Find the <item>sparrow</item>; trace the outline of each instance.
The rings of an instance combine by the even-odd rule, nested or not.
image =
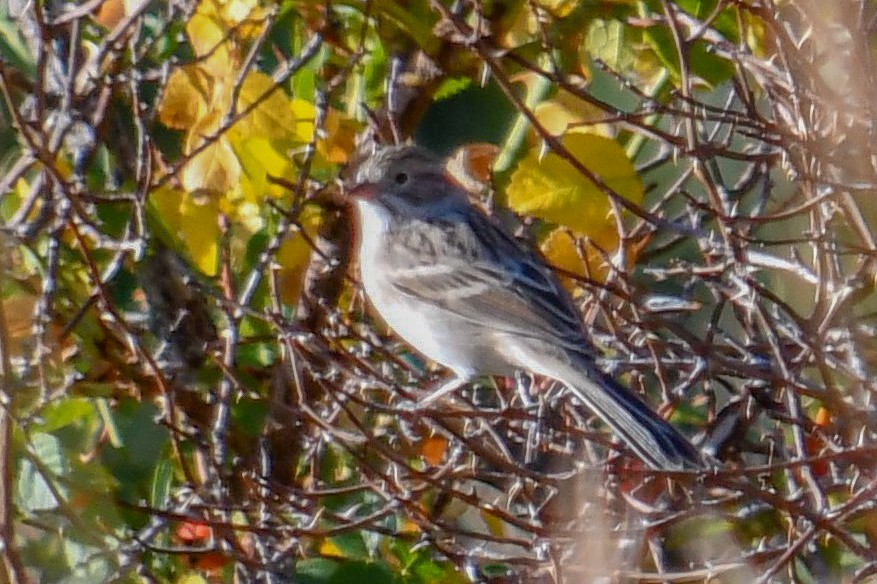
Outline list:
[[[446,173],[444,161],[418,146],[406,145],[379,147],[354,170],[350,195],[355,207],[358,237],[358,255],[362,286],[373,308],[395,333],[424,356],[450,369],[455,375],[433,395],[442,396],[481,375],[511,376],[523,370],[559,381],[606,424],[644,462],[655,469],[673,471],[704,466],[700,454],[684,436],[625,387],[601,370],[595,362],[595,353],[575,305],[546,261],[536,252],[519,242],[470,201],[465,191]]]

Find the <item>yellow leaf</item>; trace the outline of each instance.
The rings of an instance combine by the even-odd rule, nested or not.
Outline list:
[[[518,213],[531,215],[553,223],[566,226],[581,234],[596,235],[614,224],[608,197],[597,185],[578,171],[573,165],[552,152],[540,159],[538,150],[532,150],[518,165],[512,175],[507,191],[509,206]],[[645,191],[633,165],[617,142],[605,137],[583,133],[568,133],[562,142],[568,150],[582,165],[590,170],[616,192],[635,203],[640,203]]]
[[[264,26],[267,15],[267,10],[261,7],[257,0],[219,0],[222,6],[221,11],[222,16],[229,29],[234,28],[236,34],[239,38],[247,40],[255,38],[260,34]]]
[[[518,3],[514,18],[510,20],[510,24],[500,36],[500,46],[507,48],[515,48],[530,42],[535,38],[538,31],[538,23],[529,4],[525,2]]]
[[[551,232],[540,245],[540,249],[551,265],[560,268],[569,273],[599,281],[603,281],[608,272],[608,268],[601,255],[594,246],[585,246],[582,257],[576,238],[566,229],[560,228]],[[618,241],[617,231],[613,229],[606,229],[600,235],[601,241],[594,241],[600,248],[610,253],[617,247]],[[568,278],[562,278],[563,284],[571,291],[577,286]]]
[[[340,547],[336,544],[330,539],[326,539],[320,544],[319,548],[319,552],[322,556],[326,557],[330,557],[343,558],[344,554]]]
[[[184,187],[190,193],[218,195],[229,191],[239,183],[241,172],[241,166],[228,140],[223,136],[215,140],[196,155],[185,165],[181,173],[181,180]]]
[[[196,11],[186,24],[186,32],[193,50],[197,57],[203,57],[214,51],[220,43],[226,42],[228,29],[220,14],[215,0],[201,0]]]
[[[541,8],[548,11],[556,19],[567,17],[579,3],[577,0],[538,0],[534,3]]]
[[[318,142],[317,147],[319,152],[327,161],[338,164],[347,163],[355,149],[355,137],[358,129],[355,121],[340,114],[337,110],[329,108],[325,124],[326,132],[326,138]]]
[[[220,202],[212,197],[199,197],[167,188],[162,188],[152,192],[149,200],[167,229],[180,243],[183,251],[202,273],[210,276],[217,275],[218,247],[220,233],[218,219]]]
[[[481,508],[479,511],[482,521],[483,520],[489,534],[498,537],[503,537],[508,535],[507,530],[507,525],[501,518],[487,510]]]
[[[534,114],[542,126],[551,134],[555,136],[560,136],[566,133],[568,129],[572,131],[584,131],[606,136],[611,136],[611,130],[607,125],[600,122],[606,118],[606,113],[594,105],[584,101],[565,91],[560,91],[552,99],[538,104],[534,109]]]
[[[249,18],[253,11],[257,8],[257,4],[251,0],[220,0],[223,18],[230,24],[238,24]]]
[[[251,72],[246,77],[241,88],[236,110],[237,114],[243,112],[260,100],[253,110],[234,124],[231,129],[233,137],[246,137],[255,136],[287,142],[291,145],[296,133],[296,119],[286,94],[281,88],[272,89],[277,85],[270,76],[260,72]]]
[[[261,73],[251,73],[245,80],[241,89],[236,112],[242,112],[258,101],[257,105],[187,163],[180,176],[186,191],[218,194],[240,187],[251,200],[263,197],[267,188],[266,171],[281,176],[287,167],[285,149],[293,145],[299,128],[288,98],[280,88],[270,93],[273,83],[270,77]],[[192,66],[182,68],[172,73],[170,91],[162,102],[161,119],[167,126],[188,130],[183,153],[190,154],[219,130],[228,113],[228,105],[232,96],[232,90],[225,77],[216,79],[212,72]],[[247,147],[257,147],[258,163],[250,156],[250,184],[242,185],[243,162],[238,156],[247,157]],[[248,144],[252,138],[259,138],[263,142]]]
[[[150,192],[149,197],[149,202],[157,211],[158,217],[172,235],[176,235],[181,219],[180,207],[184,194],[177,190],[166,187],[161,187]]]
[[[217,51],[225,52],[230,61],[226,60],[226,67],[236,68],[237,57],[240,51],[240,41],[245,41],[257,37],[265,24],[266,11],[251,0],[201,0],[195,13],[186,24],[186,31],[196,56],[204,57]]]
[[[335,165],[348,162],[355,148],[355,137],[359,130],[357,122],[335,109],[329,107],[324,125],[324,131],[325,137],[317,141],[317,151],[321,159]],[[301,99],[292,99],[290,106],[296,121],[295,130],[295,136],[298,143],[307,143],[313,141],[316,110],[313,104]]]
[[[24,211],[23,204],[31,198],[30,195],[33,187],[23,176],[16,181],[13,189],[0,196],[0,222],[8,222],[20,213]],[[43,207],[42,199],[38,198],[34,203],[27,213],[24,219],[28,221],[34,221],[40,214]]]
[[[221,210],[224,214],[234,219],[235,225],[242,227],[242,231],[235,233],[235,235],[240,235],[244,233],[252,234],[264,228],[266,223],[265,216],[265,209],[263,205],[235,198],[230,196],[220,198]]]
[[[177,579],[175,584],[206,584],[209,582],[203,576],[193,571],[183,575],[178,579]]]
[[[568,273],[600,282],[604,282],[609,271],[606,254],[612,255],[619,245],[619,237],[614,225],[608,225],[603,231],[589,233],[587,239],[580,239],[567,229],[559,228],[552,231],[540,244],[540,249],[550,264]],[[641,246],[633,243],[626,250],[627,269],[635,265]],[[561,276],[561,279],[566,288],[572,292],[579,286],[573,279]]]
[[[282,300],[288,304],[296,304],[300,295],[303,276],[309,260],[312,249],[310,244],[300,233],[290,234],[282,244],[278,252],[277,259],[280,266],[279,279],[280,283]],[[300,222],[311,241],[316,237],[323,220],[322,212],[318,207],[308,206],[301,211]]]
[[[575,275],[584,277],[588,276],[588,270],[585,261],[580,257],[578,248],[574,236],[566,229],[560,228],[552,231],[541,244],[540,248],[542,252],[552,265],[560,268]]]
[[[159,119],[165,125],[174,129],[187,129],[193,126],[206,112],[211,99],[211,94],[208,88],[210,81],[208,77],[201,68],[195,65],[187,65],[176,69],[171,73],[159,107]]]
[[[295,135],[298,141],[302,143],[307,143],[312,141],[315,129],[314,127],[316,112],[315,106],[312,103],[302,99],[293,99],[289,104],[296,121]]]
[[[208,139],[212,141],[188,161],[181,172],[181,180],[185,189],[191,193],[221,194],[227,192],[237,185],[241,174],[241,166],[229,141],[227,133],[217,137],[212,136],[220,127],[224,114],[222,109],[214,108],[198,119],[190,129],[184,147],[184,154],[192,153]]]
[[[236,187],[237,194],[246,201],[261,203],[267,197],[279,197],[288,191],[283,187],[269,182],[268,176],[280,177],[289,180],[294,180],[294,166],[286,154],[278,151],[274,144],[266,138],[259,136],[255,136],[233,142],[232,145],[242,169],[241,179]]]
[[[500,42],[502,47],[509,48],[517,47],[530,42],[536,38],[540,30],[539,16],[546,16],[552,20],[564,18],[569,15],[579,2],[575,0],[537,0],[533,2],[511,2],[505,9],[515,15],[509,26],[500,34]]]

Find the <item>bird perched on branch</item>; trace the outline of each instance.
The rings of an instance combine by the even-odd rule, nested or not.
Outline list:
[[[701,458],[690,442],[628,390],[599,369],[576,308],[555,275],[539,255],[521,245],[467,199],[466,192],[446,174],[443,161],[417,146],[379,147],[356,168],[350,193],[357,211],[361,280],[368,298],[386,323],[403,339],[422,354],[452,370],[456,376],[433,395],[444,395],[479,375],[512,375],[520,369],[558,380],[595,413],[649,466],[664,470],[701,467]]]

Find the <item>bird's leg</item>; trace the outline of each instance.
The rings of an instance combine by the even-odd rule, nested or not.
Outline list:
[[[518,369],[515,373],[515,383],[516,391],[524,407],[528,413],[535,414],[535,421],[524,422],[527,429],[527,435],[525,455],[525,463],[530,464],[536,460],[538,449],[542,434],[542,406],[544,402],[535,403],[532,397],[531,389],[534,381],[533,377],[525,371]]]
[[[533,404],[532,395],[530,390],[532,385],[533,378],[523,370],[519,369],[515,371],[515,385],[516,391],[526,409],[529,409]]]
[[[470,381],[470,377],[460,376],[455,376],[443,384],[437,389],[433,391],[426,397],[417,403],[418,408],[424,407],[452,392]]]

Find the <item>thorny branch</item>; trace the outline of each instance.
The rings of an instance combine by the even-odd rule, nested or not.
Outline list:
[[[111,388],[113,405],[132,399],[157,403],[180,479],[161,505],[139,507],[151,517],[137,537],[120,543],[117,576],[134,570],[146,553],[184,553],[163,544],[174,523],[188,518],[213,528],[212,548],[238,561],[237,572],[252,580],[279,581],[298,558],[320,554],[319,543],[336,535],[365,532],[421,543],[470,574],[493,562],[512,567],[528,582],[596,577],[621,564],[617,578],[682,582],[723,571],[749,571],[765,582],[779,576],[800,580],[798,561],[819,582],[838,578],[819,553],[827,540],[863,581],[876,570],[877,556],[859,525],[874,514],[875,390],[875,204],[877,144],[873,98],[877,88],[871,49],[877,12],[870,1],[828,3],[721,0],[699,18],[670,0],[660,0],[648,17],[629,17],[625,24],[645,33],[659,26],[672,41],[673,73],[657,88],[599,61],[590,68],[635,106],[620,108],[564,65],[560,17],[537,2],[523,2],[538,30],[532,47],[507,47],[496,33],[503,16],[482,2],[429,3],[437,22],[430,52],[414,50],[389,58],[387,98],[372,114],[377,134],[405,138],[444,78],[486,72],[533,131],[535,142],[569,162],[610,198],[625,248],[616,257],[602,249],[609,280],[579,278],[582,310],[610,370],[667,415],[676,411],[718,466],[702,473],[663,474],[640,469],[558,386],[534,379],[531,405],[506,379],[481,382],[430,408],[415,407],[426,386],[438,377],[367,315],[347,266],[347,230],[327,221],[318,237],[303,237],[316,247],[298,314],[290,308],[276,274],[281,247],[310,204],[334,215],[332,186],[314,160],[321,141],[372,50],[369,34],[388,24],[374,3],[365,2],[356,34],[341,36],[331,4],[317,18],[294,20],[303,40],[294,55],[280,55],[270,90],[240,110],[237,105],[246,75],[268,55],[279,56],[271,35],[285,22],[279,9],[269,13],[236,73],[230,106],[215,131],[172,161],[158,141],[156,111],[173,66],[152,60],[158,37],[147,36],[146,16],[188,20],[196,12],[194,2],[138,3],[87,56],[79,47],[98,1],[71,8],[50,2],[30,3],[16,19],[25,27],[36,66],[31,77],[0,61],[0,94],[18,143],[2,167],[0,201],[20,201],[2,230],[4,253],[40,257],[43,281],[34,284],[9,267],[8,278],[34,295],[32,344],[11,360],[7,328],[0,317],[3,378],[0,455],[4,476],[12,473],[12,434],[35,423],[41,411],[86,382]],[[271,181],[290,190],[288,202],[270,206],[276,229],[245,252],[257,259],[236,275],[236,250],[223,241],[221,275],[205,283],[173,252],[156,244],[146,214],[153,193],[178,182],[181,171],[314,61],[333,51],[344,55],[344,66],[325,66],[314,90],[315,132],[296,156],[296,179]],[[539,120],[519,82],[525,73],[603,113],[597,123],[636,145],[636,163],[650,190],[642,207],[616,193]],[[59,349],[81,323],[100,330],[101,367],[78,375],[56,375],[66,363]],[[0,501],[5,581],[27,582],[27,571],[13,544],[16,520],[36,527],[4,487]],[[723,534],[681,551],[665,538],[701,521],[727,526]],[[145,272],[143,307],[119,306],[117,285],[127,274]],[[697,77],[702,53],[724,59],[733,71],[717,88]],[[764,54],[725,34],[722,19],[731,14],[761,38]],[[232,410],[246,401],[267,412],[256,433],[237,428]],[[241,367],[241,356],[254,345],[274,355],[271,368]],[[109,230],[98,214],[105,204],[125,209],[125,226]],[[101,188],[87,177],[107,152],[118,154]],[[88,293],[75,293],[64,268],[77,264]],[[49,467],[34,465],[44,481],[56,484]],[[11,399],[13,378],[27,399]],[[24,181],[29,192],[12,195]]]

